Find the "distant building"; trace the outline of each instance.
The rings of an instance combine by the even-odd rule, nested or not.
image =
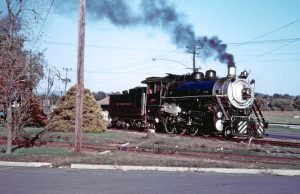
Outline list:
[[[110,97],[108,96],[103,99],[98,101],[97,100],[97,105],[102,111],[102,115],[104,120],[107,121],[107,122],[109,126],[111,122],[111,118],[110,120],[108,109]]]
[[[108,96],[103,99],[98,101],[97,102],[97,106],[103,110],[108,110],[109,103],[110,97]]]

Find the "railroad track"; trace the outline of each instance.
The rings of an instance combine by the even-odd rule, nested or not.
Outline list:
[[[114,151],[120,151],[130,153],[135,153],[151,155],[162,155],[165,157],[167,156],[194,159],[198,159],[215,161],[236,162],[246,164],[260,164],[281,165],[296,166],[300,166],[300,158],[280,157],[269,156],[257,155],[241,154],[221,152],[197,151],[183,151],[167,149],[155,148],[140,148],[135,145],[131,146],[124,146],[120,145],[112,146],[104,146],[88,145],[84,145],[83,147],[90,150],[102,152],[107,150]]]
[[[125,145],[119,144],[104,145],[88,144],[83,144],[83,149],[87,151],[94,151],[101,152],[109,150],[112,151],[118,151],[130,153],[136,153],[150,155],[162,155],[165,157],[177,157],[191,159],[196,159],[200,161],[206,160],[218,162],[222,161],[225,162],[234,162],[251,165],[251,164],[278,165],[282,165],[294,167],[300,167],[300,158],[286,157],[277,157],[269,155],[260,155],[259,153],[254,155],[247,152],[239,154],[229,151],[203,151],[199,150],[195,151],[188,151],[176,149],[168,148],[158,148],[140,147],[135,144],[129,144]],[[40,143],[38,139],[36,142],[37,144],[69,148],[73,146],[68,142],[59,142],[51,141],[45,142],[41,142]],[[5,140],[2,138],[0,138],[0,144],[4,144]],[[265,141],[260,141],[261,144]],[[270,141],[266,142],[270,144]]]
[[[264,138],[260,139],[251,139],[251,141],[251,142],[255,144],[266,145],[278,146],[296,148],[300,148],[300,142],[284,140],[284,142],[282,139],[268,138]],[[222,141],[231,141],[239,143],[242,142],[248,142],[250,139],[251,138],[246,138],[238,137],[230,139],[226,139],[220,136],[210,137],[212,136],[191,136],[186,134],[182,135],[177,134],[180,136],[182,136],[192,138],[197,138],[202,139],[200,138],[205,138]],[[126,130],[126,132],[143,133],[147,133],[145,132],[140,132],[128,130]],[[110,130],[115,131],[119,131],[121,132],[125,130],[123,130],[111,128]],[[169,134],[157,132],[159,133],[157,134],[163,135],[167,135]]]

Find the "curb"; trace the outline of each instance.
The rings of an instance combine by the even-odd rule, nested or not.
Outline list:
[[[131,171],[149,171],[172,172],[197,172],[212,173],[235,174],[267,174],[271,175],[290,176],[300,176],[300,170],[292,169],[244,169],[236,168],[238,169],[228,168],[200,168],[178,167],[174,167],[152,166],[130,166],[108,165],[101,165],[79,164],[71,164],[70,168],[73,169],[99,170],[108,170]],[[20,162],[0,161],[0,166],[19,167],[52,167],[52,163],[30,162]]]
[[[153,171],[174,172],[207,172],[211,173],[240,174],[267,174],[271,175],[292,176],[300,176],[300,170],[288,169],[241,169],[219,168],[200,168],[178,167],[173,167],[151,166],[128,166],[106,165],[98,165],[76,164],[71,164],[71,168],[74,169],[80,169],[101,170],[111,170],[132,171]]]
[[[4,166],[17,167],[51,167],[52,165],[52,163],[48,163],[34,162],[16,162],[4,161],[0,161],[0,166]]]

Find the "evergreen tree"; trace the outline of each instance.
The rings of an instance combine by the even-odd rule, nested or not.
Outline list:
[[[73,132],[75,129],[76,96],[76,86],[72,86],[64,96],[60,98],[56,105],[56,107],[51,114],[49,120],[47,124],[46,129],[52,131],[56,131]],[[98,108],[94,97],[91,92],[86,88],[84,92],[83,113],[83,132],[102,132],[106,130],[107,124],[103,119],[103,117],[101,113],[101,109]]]
[[[36,96],[33,96],[31,100],[30,99],[31,112],[30,110],[31,118],[29,125],[28,123],[27,126],[37,125],[38,126],[45,126],[47,122],[47,118],[44,112],[43,111],[42,107],[39,100]]]

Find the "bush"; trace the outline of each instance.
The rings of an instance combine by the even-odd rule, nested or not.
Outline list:
[[[300,110],[300,97],[296,97],[294,100],[294,101],[293,105],[295,110]]]
[[[60,98],[56,105],[56,107],[51,114],[46,129],[50,131],[54,131],[73,132],[75,129],[75,114],[76,110],[75,106],[76,102],[76,86],[72,86],[64,96]],[[105,131],[107,127],[107,123],[103,119],[103,117],[101,113],[101,109],[98,108],[94,97],[88,89],[85,89],[84,93],[83,112],[83,132],[101,132]]]

